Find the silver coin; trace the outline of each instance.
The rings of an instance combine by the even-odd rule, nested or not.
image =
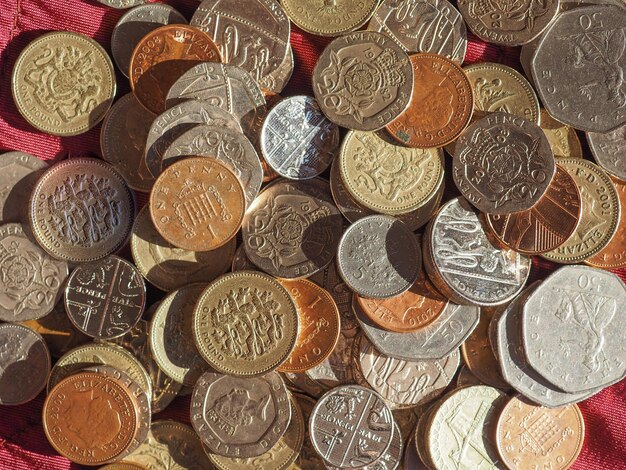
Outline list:
[[[218,126],[241,132],[241,126],[237,119],[228,111],[224,109],[199,100],[187,100],[170,107],[163,113],[155,118],[151,126],[146,139],[145,161],[149,171],[156,177],[162,172],[163,155],[173,141],[186,132],[199,125]]]
[[[448,0],[383,0],[369,22],[367,29],[385,34],[390,37],[408,52],[435,53],[444,56],[459,63],[464,62],[467,45],[467,36],[465,23],[458,10]]]
[[[261,132],[261,148],[265,159],[271,168],[280,175],[290,179],[308,179],[323,173],[338,154],[340,143],[339,127],[327,119],[321,111],[317,101],[309,96],[300,95],[287,98],[275,105],[266,117]]]
[[[566,266],[553,273],[530,295],[523,308],[522,333],[526,357],[530,366],[553,385],[566,392],[577,393],[607,386],[622,380],[626,375],[626,351],[623,346],[623,333],[626,328],[626,318],[620,311],[626,301],[626,287],[616,274],[584,266]]]
[[[43,171],[48,168],[48,164],[44,161],[32,155],[17,151],[2,153],[0,157],[0,221],[4,223],[15,222],[27,222],[28,204],[31,191]]]
[[[160,26],[171,24],[187,24],[186,18],[174,8],[168,5],[160,3],[150,3],[152,4],[141,5],[131,9],[122,16],[114,27],[111,38],[111,54],[119,70],[128,78],[132,54],[136,46],[143,37]]]
[[[626,154],[626,123],[620,127],[608,133],[587,133],[587,139],[596,163],[611,174],[622,180],[626,180],[626,161],[624,157]]]
[[[241,133],[225,127],[203,125],[194,127],[175,139],[163,154],[162,167],[163,169],[184,157],[192,156],[211,157],[227,165],[237,177],[242,184],[246,198],[246,205],[250,206],[259,193],[263,180],[263,171],[258,154],[248,139]]]
[[[289,45],[287,54],[277,69],[266,76],[260,81],[261,88],[265,91],[273,93],[281,93],[284,89],[292,77],[295,66],[294,54],[291,45]]]
[[[624,78],[624,53],[626,9],[613,6],[594,6],[585,8],[578,8],[561,13],[543,36],[538,46],[531,66],[534,82],[545,107],[554,118],[577,129],[592,132],[606,133],[626,123],[626,84]]]
[[[241,271],[245,271],[249,270],[256,271],[258,270],[257,266],[249,260],[246,254],[245,250],[245,246],[242,244],[237,247],[237,248],[233,257],[232,264],[232,272]]]
[[[449,303],[434,322],[412,333],[400,333],[390,332],[375,325],[361,310],[357,303],[353,301],[353,310],[361,328],[376,348],[383,354],[400,359],[411,361],[434,359],[440,359],[449,355],[462,344],[478,325],[480,317],[480,309],[475,306],[458,305]]]
[[[204,0],[197,9],[190,24],[208,33],[220,48],[225,63],[239,66],[264,88],[268,89],[265,77],[278,70],[289,51],[290,22],[278,1],[272,0],[249,0],[243,5],[239,2],[226,2],[219,0]]]
[[[107,6],[118,9],[126,9],[134,7],[146,3],[147,0],[96,0],[100,3]]]
[[[380,395],[372,390],[356,385],[349,385],[335,388],[321,397],[313,409],[309,423],[309,436],[315,450],[328,464],[341,468],[361,468],[373,463],[389,449],[393,437],[394,421],[391,411]]]
[[[347,337],[342,331],[335,347],[330,355],[321,363],[305,372],[304,375],[324,388],[324,391],[339,386],[353,384],[355,381],[352,364],[352,355],[355,337]]]
[[[531,258],[527,257],[508,249],[502,249],[492,244],[480,222],[477,211],[463,198],[456,198],[445,204],[429,224],[424,240],[424,265],[429,276],[434,285],[456,303],[492,306],[506,303],[515,297],[522,289],[530,273]]]
[[[287,382],[288,388],[292,389],[292,388],[311,396],[312,397],[318,398],[326,392],[329,388],[324,386],[319,382],[309,377],[304,373],[297,373],[287,372],[285,373],[281,373],[283,377]]]
[[[421,263],[421,253],[414,234],[400,221],[394,217],[383,215],[373,215],[362,219],[351,225],[345,232],[339,244],[337,258],[338,272],[346,284],[359,295],[370,298],[389,298],[400,294],[410,288],[416,280],[419,273],[418,267]]]

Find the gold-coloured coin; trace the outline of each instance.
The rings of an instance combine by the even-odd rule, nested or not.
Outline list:
[[[205,289],[196,305],[193,316],[193,333],[196,345],[202,357],[217,371],[225,374],[237,376],[257,376],[276,369],[285,362],[295,347],[299,323],[296,306],[286,288],[269,275],[252,271],[240,271],[222,276]]]
[[[553,118],[545,109],[541,108],[540,113],[540,126],[547,137],[555,157],[572,158],[583,158],[582,146],[575,129],[568,125],[562,123]]]
[[[21,115],[34,127],[49,134],[61,136],[72,136],[86,132],[101,121],[112,104],[116,89],[115,71],[112,62],[105,50],[94,40],[81,34],[67,31],[56,31],[44,35],[33,41],[22,51],[14,66],[11,84],[14,101]]]

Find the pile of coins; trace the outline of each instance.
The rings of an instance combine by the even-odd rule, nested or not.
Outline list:
[[[101,158],[73,158],[50,166],[20,151],[3,154],[0,248],[0,405],[29,402],[47,387],[42,423],[48,440],[60,454],[77,463],[115,469],[332,469],[569,468],[581,451],[585,426],[577,403],[626,377],[625,320],[618,312],[626,302],[626,285],[607,269],[626,267],[626,224],[620,210],[626,199],[626,90],[624,62],[626,7],[618,0],[486,2],[477,0],[439,1],[203,0],[189,22],[169,5],[133,0],[98,0],[111,7],[128,8],[113,31],[111,53],[80,33],[46,33],[24,48],[13,68],[12,95],[23,118],[40,131],[59,136],[78,135],[101,123]],[[291,22],[310,34],[335,37],[321,53],[312,77],[313,96],[280,96],[295,67],[290,41]],[[501,63],[464,64],[468,28],[482,40],[520,49],[525,76]],[[180,395],[190,395],[190,425],[152,418]],[[546,279],[529,284],[533,255],[564,264]],[[129,80],[132,92],[117,99],[114,63]],[[595,163],[585,159],[577,131],[585,131]],[[149,193],[149,204],[137,211],[134,191]],[[146,309],[148,294],[162,299]]]

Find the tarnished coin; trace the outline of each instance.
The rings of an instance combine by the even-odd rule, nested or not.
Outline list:
[[[424,464],[419,455],[415,443],[416,437],[415,439],[416,432],[414,431],[409,437],[407,441],[404,453],[404,457],[402,461],[404,466],[403,468],[407,470],[429,470],[429,468]]]
[[[351,225],[343,235],[339,244],[337,256],[338,272],[346,284],[357,294],[364,297],[381,299],[397,296],[408,290],[416,282],[421,262],[421,253],[415,235],[401,222],[393,217],[382,215],[374,215],[362,219]]]
[[[583,8],[577,8],[560,14],[540,40],[531,65],[534,82],[545,107],[553,117],[580,130],[605,133],[626,124],[626,95],[623,78],[624,64],[620,61],[623,55],[624,29],[626,22],[626,8],[604,5]],[[604,38],[596,45],[597,38]]]
[[[577,263],[593,256],[598,253],[609,244],[617,230],[621,216],[621,211],[618,193],[609,176],[596,165],[584,159],[573,158],[571,159],[559,159],[559,164],[575,181],[581,194],[582,206],[582,212],[579,224],[573,234],[560,246],[554,250],[543,254],[544,258],[561,263]]]
[[[297,400],[302,412],[305,424],[305,439],[300,454],[295,462],[290,466],[288,470],[315,470],[323,468],[326,464],[324,462],[314,449],[309,436],[308,425],[316,400],[302,394],[297,393],[292,395]]]
[[[505,406],[498,420],[496,430],[496,441],[499,453],[504,463],[508,468],[518,470],[540,468],[550,468],[564,470],[570,467],[578,457],[582,449],[585,432],[585,426],[582,414],[577,405],[573,404],[562,408],[549,409],[534,405],[519,397],[513,397]]]
[[[13,151],[0,154],[0,187],[3,189],[0,192],[0,219],[3,223],[16,222],[27,222],[28,206],[29,197],[34,186],[41,173],[48,168],[48,164],[44,161],[36,157],[29,154],[17,151]]]
[[[435,468],[435,464],[431,460],[427,447],[428,434],[432,416],[437,410],[443,402],[440,402],[428,408],[425,411],[420,417],[414,433],[413,440],[414,445],[419,460],[427,469],[431,470]]]
[[[107,53],[96,41],[82,34],[66,31],[58,31],[45,34],[32,42],[23,50],[14,65],[11,83],[11,89],[17,109],[27,122],[37,129],[51,135],[70,136],[81,134],[95,126],[102,120],[112,103],[116,90],[116,80],[113,65]]]
[[[464,197],[482,212],[493,214],[507,214],[531,209],[546,192],[556,171],[555,160],[547,138],[541,129],[534,123],[507,113],[497,112],[489,115],[472,124],[456,142],[453,163],[453,176],[456,185]]]
[[[572,158],[583,158],[582,146],[575,129],[568,125],[562,123],[553,118],[543,107],[540,112],[540,126],[549,141],[551,148],[555,157]]]
[[[146,165],[144,155],[147,136],[155,115],[145,109],[131,92],[120,98],[113,106],[105,118],[101,130],[101,137],[100,141],[103,159],[111,164],[125,179],[129,187],[138,191],[149,192],[154,182],[154,177]]]
[[[472,468],[498,468],[496,464],[499,460],[495,441],[492,436],[499,414],[499,407],[507,396],[495,388],[481,385],[459,389],[449,394],[431,416],[427,425],[426,443],[429,456],[437,470],[452,468],[458,468],[463,465]],[[471,448],[471,453],[465,450]]]
[[[68,261],[80,263],[97,260],[117,251],[126,241],[130,233],[135,207],[133,196],[120,174],[110,165],[97,159],[87,158],[73,158],[56,164],[44,173],[37,183],[31,195],[29,216],[34,235],[41,246],[54,257]]]
[[[299,322],[296,307],[286,288],[273,278],[265,274],[251,271],[243,271],[224,275],[206,288],[197,302],[193,316],[193,332],[196,345],[202,357],[217,371],[238,376],[253,376],[262,374],[275,369],[285,362],[295,347]]]
[[[368,21],[378,6],[379,0],[366,0],[356,3],[349,0],[337,0],[330,2],[323,0],[282,0],[282,5],[290,20],[301,29],[312,34],[324,36],[337,36],[358,29]]]
[[[245,248],[243,244],[240,244],[236,249],[232,262],[231,270],[234,272],[237,271],[257,271],[258,269],[247,257],[245,252]]]
[[[125,461],[122,461],[114,463],[101,467],[101,469],[106,470],[146,470],[148,468],[140,465]]]
[[[355,382],[352,364],[351,364],[353,348],[355,337],[345,335],[342,331],[336,344],[331,354],[323,361],[318,365],[310,369],[305,372],[305,377],[314,382],[313,388],[320,392],[311,395],[319,397],[328,390],[337,386],[353,384]]]
[[[137,6],[124,14],[118,21],[113,30],[111,38],[111,54],[119,70],[127,77],[130,75],[130,66],[132,53],[136,46],[143,37],[161,26],[171,24],[186,24],[187,21],[185,17],[170,5],[159,3],[151,3],[144,5]],[[132,0],[138,4],[145,3],[145,0]]]
[[[285,381],[289,390],[296,393],[304,393],[311,397],[318,398],[330,388],[309,377],[304,373],[298,373],[286,372],[281,374]]]
[[[60,454],[77,463],[89,465],[98,465],[106,463],[121,455],[131,444],[137,432],[138,406],[130,390],[119,380],[93,372],[81,372],[65,379],[52,389],[48,395],[44,404],[42,418],[44,431],[50,443]]]
[[[115,338],[128,332],[139,320],[145,308],[146,296],[146,287],[143,279],[133,264],[116,256],[110,256],[105,259],[96,263],[80,266],[74,270],[68,280],[65,292],[64,300],[68,316],[74,325],[80,331],[94,338],[103,340]]]
[[[460,368],[457,377],[455,384],[457,388],[472,386],[477,385],[484,385],[482,381],[475,376],[466,365],[462,364]]]
[[[474,106],[473,91],[469,80],[462,68],[451,60],[436,54],[415,54],[410,56],[414,72],[414,88],[411,100],[406,110],[386,127],[390,134],[401,143],[415,148],[431,148],[444,146],[457,138],[470,122]]]
[[[400,2],[393,0],[383,0],[368,24],[368,30],[380,32],[389,36],[402,46],[406,51],[438,54],[461,64],[464,60],[467,47],[467,36],[465,23],[457,9],[448,0],[411,0]]]
[[[595,133],[591,132],[587,133],[587,139],[595,161],[604,169],[608,172],[621,180],[626,181],[626,163],[622,160],[626,150],[626,124],[611,132],[605,133]]]
[[[96,0],[100,3],[107,6],[118,9],[125,9],[134,7],[138,5],[144,4],[147,0]]]
[[[29,229],[26,225],[15,223],[0,225],[0,321],[15,322],[20,322],[37,319],[48,315],[60,298],[68,275],[68,263],[53,258],[44,251],[33,239]]]
[[[182,75],[197,64],[205,62],[221,62],[221,56],[219,50],[209,35],[194,27],[185,25],[166,25],[158,28],[143,37],[137,44],[132,54],[129,71],[129,79],[133,92],[142,105],[156,114],[162,113],[167,108],[165,101],[169,90]]]
[[[322,110],[329,120],[343,127],[358,130],[376,130],[384,127],[396,118],[408,107],[413,91],[413,68],[407,53],[391,39],[379,33],[366,31],[347,34],[336,39],[327,46],[320,56],[313,73],[312,83],[315,96]],[[307,2],[298,0],[298,4],[304,9]],[[344,0],[351,9],[355,3]],[[370,0],[369,3],[376,5],[376,0]]]
[[[556,249],[566,241],[576,230],[582,214],[582,204],[581,195],[575,181],[566,170],[557,165],[556,173],[544,195],[535,206],[526,211],[500,215],[487,213],[486,218],[489,227],[500,242],[512,249],[524,254],[531,255],[543,253]]]
[[[270,450],[285,433],[291,419],[291,407],[289,394],[283,380],[278,373],[273,372],[253,378],[234,377],[206,371],[200,378],[194,388],[191,404],[191,423],[209,452],[226,457],[248,458],[257,457]]]
[[[459,0],[457,4],[469,29],[480,38],[485,41],[506,46],[515,46],[527,43],[539,36],[548,26],[555,17],[559,11],[559,0],[545,0],[539,4],[533,0],[523,0],[512,4],[508,2],[494,2],[484,3],[479,0]]]
[[[145,144],[145,163],[149,171],[156,177],[162,172],[163,155],[169,147],[177,138],[196,126],[202,125],[226,128],[241,132],[241,126],[238,120],[228,111],[200,100],[188,100],[172,106],[155,118],[150,127]]]
[[[556,387],[566,392],[575,393],[610,385],[624,378],[626,374],[626,357],[621,336],[626,321],[617,309],[626,301],[626,287],[617,275],[597,269],[581,266],[565,266],[552,274],[530,295],[523,308],[523,320],[522,324],[523,342],[527,360],[531,367]]]
[[[51,360],[47,345],[41,335],[31,329],[21,325],[10,323],[2,323],[0,327],[0,405],[18,405],[32,400],[44,389],[50,372]]]
[[[176,247],[190,251],[211,251],[224,245],[235,236],[241,225],[246,207],[245,194],[241,183],[231,169],[214,158],[190,157],[172,164],[157,179],[150,196],[150,214],[156,229],[162,237]]]
[[[391,411],[379,394],[370,389],[355,385],[349,385],[335,388],[321,397],[313,409],[309,423],[310,438],[314,448],[328,464],[341,468],[361,468],[373,463],[389,449],[393,435],[394,422]]]
[[[424,206],[436,193],[442,184],[444,173],[443,151],[436,149],[413,149],[399,146],[388,142],[375,133],[369,132],[351,131],[345,137],[337,163],[341,181],[350,196],[359,204],[370,210],[393,215],[408,214]]]
[[[482,226],[477,213],[464,198],[456,198],[445,204],[429,225],[423,241],[424,250],[424,264],[429,277],[437,289],[458,303],[491,306],[505,303],[515,297],[522,289],[530,273],[531,259],[512,250],[498,248],[492,244]]]
[[[156,309],[150,325],[149,342],[154,359],[164,373],[180,384],[188,386],[193,386],[202,373],[207,369],[207,365],[199,354],[193,339],[193,313],[196,303],[206,286],[202,284],[190,284],[169,294]]]
[[[328,183],[316,177],[315,179],[300,181],[278,181],[263,191],[250,207],[245,216],[242,228],[242,236],[247,256],[256,266],[271,275],[283,278],[295,278],[308,277],[326,267],[335,256],[343,226],[342,217],[333,202]]]
[[[339,127],[327,119],[321,111],[317,101],[309,96],[299,95],[282,100],[272,108],[265,119],[261,133],[260,140],[263,156],[271,168],[280,175],[287,178],[299,180],[312,178],[323,172],[330,164],[338,153],[340,142]]]
[[[188,156],[211,157],[226,165],[231,170],[241,183],[244,189],[247,207],[256,198],[263,182],[263,172],[258,154],[248,139],[240,132],[227,127],[202,125],[194,127],[176,138],[162,154],[162,170]]]

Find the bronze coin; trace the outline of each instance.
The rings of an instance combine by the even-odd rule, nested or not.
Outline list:
[[[138,43],[133,52],[130,65],[130,83],[133,91],[141,103],[153,113],[158,114],[166,110],[165,100],[170,87],[189,69],[202,62],[221,62],[220,52],[210,36],[195,27],[184,25],[167,25],[156,29],[145,36]]]
[[[162,237],[176,247],[192,251],[209,251],[224,245],[235,236],[241,225],[246,207],[244,189],[234,173],[224,164],[212,158],[204,157],[190,157],[172,164],[158,178],[153,188],[150,198],[150,214],[155,227]]]

